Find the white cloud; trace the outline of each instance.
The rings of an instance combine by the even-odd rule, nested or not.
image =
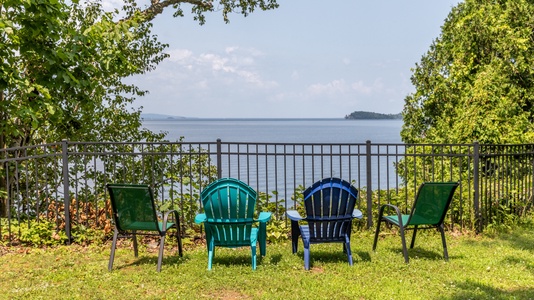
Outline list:
[[[231,53],[236,51],[239,48],[236,46],[232,46],[230,47],[226,47],[225,49],[225,53],[227,54],[231,54]]]
[[[370,85],[366,85],[362,80],[358,81],[351,84],[351,88],[360,94],[370,95],[382,92],[384,88],[384,86],[381,79],[377,79]]]
[[[187,63],[187,60],[191,58],[193,54],[193,52],[189,50],[185,49],[174,49],[168,52],[168,54],[171,56],[167,59],[170,61],[175,62],[182,62]]]
[[[328,83],[324,84],[318,83],[320,84],[314,84],[310,85],[307,89],[308,94],[312,96],[331,95],[337,94],[341,94],[345,93],[350,90],[350,86],[342,79],[338,80],[334,80]]]

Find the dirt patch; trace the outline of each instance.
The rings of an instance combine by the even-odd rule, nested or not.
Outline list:
[[[243,294],[241,292],[233,290],[225,289],[221,289],[223,290],[219,290],[208,293],[202,295],[203,298],[208,298],[213,299],[224,300],[245,299],[254,299],[251,296]]]

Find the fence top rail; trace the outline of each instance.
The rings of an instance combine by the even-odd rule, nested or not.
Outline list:
[[[464,147],[471,148],[477,145],[480,147],[480,152],[483,156],[487,151],[486,149],[505,148],[523,148],[526,153],[534,153],[534,144],[479,144],[475,142],[471,144],[449,144],[401,143],[375,143],[368,141],[365,143],[280,143],[258,142],[234,142],[222,141],[219,139],[216,141],[177,141],[173,142],[169,141],[147,142],[146,141],[124,142],[71,141],[65,140],[61,142],[47,143],[43,144],[0,149],[0,160],[2,155],[7,159],[6,155],[12,152],[21,151],[30,151],[34,149],[45,149],[47,150],[54,149],[53,152],[62,153],[61,147],[65,142],[69,146],[113,146],[120,145],[143,146],[163,146],[168,145],[189,146],[193,145],[204,146],[211,146],[222,145],[227,146],[244,145],[252,147],[263,146],[286,146],[295,147],[330,146],[337,147],[346,146],[363,147],[369,145],[374,148],[379,147],[402,147],[406,149],[421,147],[424,148],[447,148]]]
[[[6,148],[0,149],[0,153],[5,153],[23,150],[28,150],[41,148],[46,149],[54,148],[60,150],[57,152],[60,152],[61,146],[61,142],[57,142],[53,143],[48,143],[36,145],[24,146]]]

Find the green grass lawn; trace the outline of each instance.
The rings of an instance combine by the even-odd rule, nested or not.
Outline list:
[[[492,236],[454,235],[447,231],[449,262],[444,261],[440,238],[437,232],[421,232],[414,249],[410,250],[410,264],[404,264],[399,236],[385,230],[376,253],[372,251],[372,232],[355,232],[352,238],[354,266],[349,266],[340,244],[311,245],[312,270],[306,272],[303,267],[302,243],[296,256],[292,254],[289,242],[267,245],[267,255],[258,261],[257,271],[251,270],[249,249],[217,249],[212,272],[207,270],[207,253],[204,247],[186,249],[183,258],[179,258],[170,248],[166,250],[161,273],[156,272],[157,251],[143,246],[138,259],[134,257],[129,243],[122,244],[117,251],[113,272],[108,272],[109,245],[84,247],[78,246],[66,246],[44,249],[31,248],[1,249],[0,298],[5,299],[264,299],[534,299],[534,235],[531,229],[519,228],[510,233],[503,233]]]

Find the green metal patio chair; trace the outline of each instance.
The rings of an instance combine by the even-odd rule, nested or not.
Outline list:
[[[390,204],[382,205],[379,212],[373,246],[373,251],[376,249],[381,222],[385,222],[399,227],[405,261],[407,264],[409,260],[406,244],[405,233],[406,230],[413,230],[413,234],[411,242],[410,249],[414,247],[416,235],[418,229],[436,229],[440,231],[441,235],[444,252],[444,257],[447,262],[448,254],[443,223],[454,193],[459,184],[458,182],[426,182],[420,186],[410,214],[402,214],[397,206]],[[386,208],[395,210],[395,214],[383,216]]]
[[[125,184],[108,184],[107,186],[110,196],[113,215],[113,219],[115,227],[108,270],[112,269],[117,241],[120,238],[133,238],[134,255],[138,258],[138,252],[137,235],[152,235],[160,237],[159,253],[157,267],[157,271],[161,272],[161,267],[163,255],[165,238],[169,229],[173,228],[177,230],[178,251],[180,256],[183,256],[180,232],[180,226],[178,213],[174,210],[166,211],[161,222],[159,221],[155,207],[152,189],[147,185]],[[174,219],[174,223],[169,221],[169,216]]]
[[[258,218],[254,218],[256,207],[256,201],[257,193],[249,186],[245,183],[236,179],[230,178],[224,178],[213,182],[204,189],[201,194],[201,198],[204,208],[205,213],[199,214],[195,217],[195,223],[200,224],[204,224],[208,251],[208,270],[211,270],[216,246],[232,248],[246,246],[251,247],[252,261],[252,269],[256,270],[256,244],[260,243],[260,253],[263,257],[266,253],[266,223],[271,219],[271,213],[267,212],[260,212]],[[259,226],[254,226],[255,223],[259,223]]]

